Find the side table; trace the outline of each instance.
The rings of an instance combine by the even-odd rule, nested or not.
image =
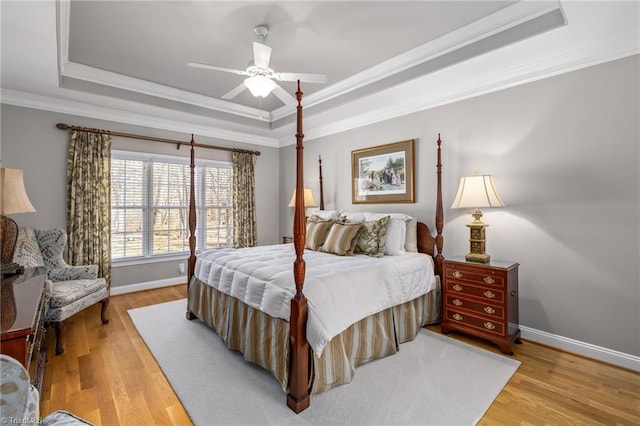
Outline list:
[[[44,321],[48,301],[45,290],[45,275],[38,269],[26,269],[24,274],[6,277],[2,279],[2,308],[1,339],[1,353],[11,356],[20,362],[29,373],[32,383],[40,392],[45,367],[47,360],[47,353],[45,345],[45,340],[46,331]],[[10,299],[10,290],[13,294],[13,303]]]
[[[445,333],[455,330],[491,341],[497,345],[504,354],[512,354],[511,343],[521,343],[520,336],[518,306],[518,263],[513,262],[495,261],[488,263],[467,262],[463,256],[450,259],[445,259],[443,263],[443,317],[440,330]]]

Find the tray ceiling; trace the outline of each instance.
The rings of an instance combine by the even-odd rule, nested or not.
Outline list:
[[[603,5],[578,8],[572,13],[573,3],[562,4],[556,1],[530,2],[478,1],[471,2],[399,1],[288,2],[200,1],[58,1],[26,2],[2,1],[2,76],[3,102],[19,104],[28,96],[58,97],[69,102],[81,102],[98,106],[93,114],[121,121],[129,110],[130,123],[180,130],[185,127],[210,136],[278,146],[294,121],[295,102],[284,103],[272,94],[259,101],[247,91],[230,101],[221,97],[242,82],[244,76],[188,67],[189,61],[213,64],[227,68],[244,69],[252,57],[253,27],[264,23],[271,30],[264,42],[272,48],[271,67],[280,72],[306,72],[327,74],[327,85],[303,83],[305,114],[309,123],[327,127],[317,131],[317,136],[347,128],[344,113],[368,105],[371,110],[354,113],[351,126],[464,97],[464,93],[441,95],[443,73],[451,73],[446,82],[470,93],[467,83],[479,94],[491,82],[481,78],[485,61],[497,56],[506,65],[497,88],[527,80],[513,72],[532,66],[508,51],[518,45],[534,45],[531,55],[538,65],[540,48],[574,24],[578,32],[582,20],[595,19]],[[608,55],[625,56],[639,49],[628,40],[638,33],[637,20],[617,25],[626,42]],[[430,90],[417,102],[415,88],[426,83]],[[159,126],[153,121],[169,115],[174,123]],[[295,83],[279,82],[286,91],[294,95]],[[627,16],[638,9],[637,4],[625,4]],[[565,46],[565,52],[576,52],[581,46]],[[394,104],[399,99],[407,100],[404,106]],[[31,105],[47,99],[32,98]],[[548,49],[558,63],[558,53]],[[54,58],[55,75],[50,74]],[[466,77],[455,73],[467,71]],[[16,39],[28,32],[24,40]],[[604,26],[613,31],[613,24]]]

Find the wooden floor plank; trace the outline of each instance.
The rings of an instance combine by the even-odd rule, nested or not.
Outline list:
[[[100,305],[93,306],[69,319],[65,329],[67,338],[65,354],[56,357],[53,351],[55,342],[53,330],[48,330],[47,339],[49,362],[46,368],[41,396],[41,415],[60,409],[67,409],[97,425],[113,426],[139,424],[191,425],[188,415],[132,323],[127,311],[134,308],[186,298],[186,284],[111,297],[109,309],[110,322],[106,326],[100,323]],[[561,425],[580,424],[629,425],[640,424],[640,374],[634,372],[530,342],[524,341],[523,345],[514,345],[514,358],[522,362],[521,366],[482,418],[479,425]],[[450,337],[502,355],[497,347],[480,339],[451,332]],[[426,327],[439,333],[439,325]]]

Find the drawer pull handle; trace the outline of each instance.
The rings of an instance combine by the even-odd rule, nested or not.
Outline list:
[[[484,278],[484,282],[488,284],[492,284],[495,283],[495,279],[489,276],[487,276]]]
[[[485,306],[487,307],[484,307],[484,311],[488,314],[495,314],[495,309],[489,306]]]
[[[452,316],[455,320],[459,321],[463,319],[463,318],[460,314],[456,313],[455,312]]]
[[[462,273],[458,271],[454,271],[452,274],[453,277],[457,278],[461,278],[463,275]]]
[[[483,324],[486,329],[493,330],[495,329],[495,325],[490,322],[486,322]]]
[[[452,303],[456,306],[458,306],[458,307],[463,305],[463,301],[462,303],[459,299],[454,299]]]
[[[452,286],[453,290],[458,291],[456,292],[460,292],[462,289],[462,287],[460,285],[456,284]]]
[[[490,299],[495,298],[495,293],[489,290],[488,290],[483,293],[485,297],[490,298]]]

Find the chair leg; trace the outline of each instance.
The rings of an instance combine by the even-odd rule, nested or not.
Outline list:
[[[100,301],[101,305],[101,318],[102,324],[106,324],[110,321],[107,315],[107,308],[109,303],[109,299],[108,297]]]
[[[62,343],[63,337],[64,324],[61,320],[60,322],[55,322],[54,325],[55,332],[56,338],[56,344],[55,353],[56,355],[60,355],[64,352],[64,348]]]

